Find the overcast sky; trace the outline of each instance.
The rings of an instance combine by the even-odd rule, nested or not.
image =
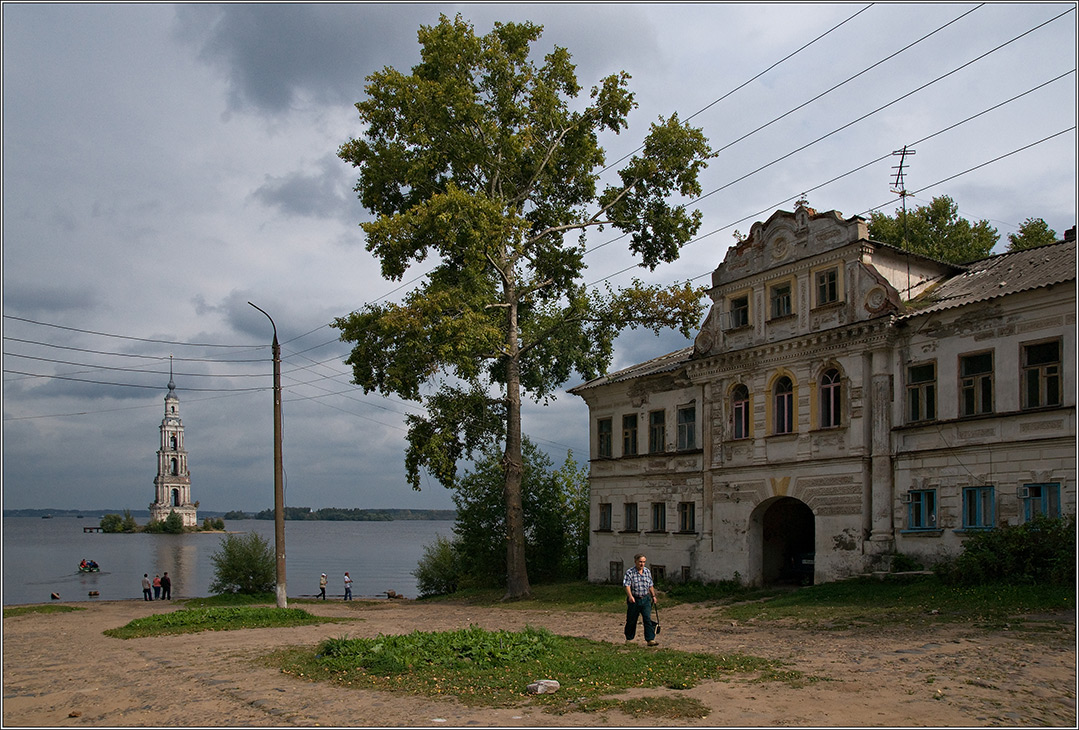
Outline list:
[[[587,282],[705,283],[739,232],[807,194],[810,206],[848,216],[895,210],[892,151],[911,145],[905,181],[915,206],[948,194],[970,220],[988,219],[1005,239],[1028,217],[1043,217],[1059,234],[1076,223],[1076,11],[1071,3],[836,5],[618,4],[49,5],[3,4],[3,507],[145,509],[150,504],[171,354],[195,497],[206,511],[265,509],[273,505],[272,405],[269,322],[249,301],[271,313],[283,344],[285,499],[290,506],[452,508],[451,494],[430,479],[418,494],[406,485],[403,466],[406,402],[369,395],[349,384],[348,347],[327,324],[371,301],[400,298],[399,283],[382,281],[358,225],[366,215],[352,191],[356,172],[336,157],[338,146],[362,132],[355,109],[369,74],[387,65],[406,71],[418,61],[417,28],[459,12],[485,35],[495,21],[530,20],[545,27],[537,52],[559,45],[571,51],[584,89],[624,68],[639,102],[627,132],[603,140],[611,162],[634,150],[659,116],[693,116],[719,154],[702,176],[704,224],[679,261],[650,273],[637,269],[622,239],[589,254]],[[525,408],[524,430],[560,464],[568,448],[587,460],[588,411],[580,399],[562,392],[552,403]],[[620,337],[612,370],[686,346],[679,335]]]

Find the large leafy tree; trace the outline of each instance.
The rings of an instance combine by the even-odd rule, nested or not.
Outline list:
[[[583,103],[574,102],[581,91],[568,50],[556,46],[538,66],[529,55],[543,28],[530,23],[497,23],[488,35],[478,37],[470,23],[442,16],[438,25],[420,27],[421,61],[408,74],[387,67],[367,78],[366,99],[356,104],[364,133],[340,146],[339,155],[358,169],[357,195],[375,219],[362,223],[367,249],[379,259],[383,278],[401,280],[411,265],[431,259],[425,281],[396,304],[369,305],[335,321],[343,340],[355,343],[349,359],[355,382],[365,389],[424,402],[426,415],[410,416],[406,465],[409,481],[418,490],[421,468],[452,489],[456,484],[458,462],[492,443],[502,444],[503,500],[506,515],[507,599],[529,595],[521,501],[521,395],[543,402],[575,372],[587,378],[602,373],[610,362],[614,337],[626,327],[679,328],[687,337],[701,315],[701,291],[690,286],[648,287],[636,282],[623,290],[597,292],[583,286],[585,232],[613,228],[629,235],[629,248],[649,270],[674,259],[700,226],[701,214],[670,202],[671,197],[699,195],[698,173],[713,154],[701,132],[672,117],[653,123],[640,151],[617,172],[618,182],[597,190],[605,156],[597,135],[622,130],[635,103],[625,72],[602,79]]]
[[[985,220],[973,223],[959,216],[957,204],[948,195],[932,198],[930,203],[907,211],[897,210],[893,217],[876,211],[870,214],[869,233],[872,239],[899,247],[932,258],[953,263],[964,263],[988,257],[999,238],[998,231]]]
[[[1008,251],[1018,251],[1054,243],[1058,240],[1056,232],[1041,218],[1027,218],[1019,227],[1017,233],[1009,233],[1007,237],[1009,241]]]

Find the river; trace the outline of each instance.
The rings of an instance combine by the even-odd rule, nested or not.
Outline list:
[[[58,515],[52,518],[4,516],[3,521],[3,605],[48,602],[52,593],[58,593],[63,601],[141,599],[141,576],[170,573],[173,599],[207,596],[213,577],[212,554],[220,550],[223,533],[155,534],[119,534],[85,533],[83,527],[97,527],[100,519]],[[343,597],[343,574],[347,570],[353,579],[353,597],[373,597],[391,590],[412,598],[418,593],[413,574],[426,546],[433,543],[438,535],[452,539],[452,521],[399,520],[382,522],[346,521],[285,521],[286,585],[290,598],[317,595],[319,576],[323,571],[329,576],[328,596]],[[270,520],[227,520],[227,532],[258,532],[274,547],[274,523]],[[80,574],[77,567],[82,558],[95,560],[101,567],[100,573]]]

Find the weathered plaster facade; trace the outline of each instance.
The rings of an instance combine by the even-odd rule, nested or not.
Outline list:
[[[184,443],[184,429],[179,412],[179,399],[175,392],[175,384],[170,375],[165,402],[165,413],[160,428],[160,440],[157,455],[157,475],[154,480],[155,500],[149,506],[151,521],[164,521],[173,510],[180,516],[185,527],[197,527],[197,503],[191,501],[191,483],[187,460],[187,453]]]
[[[963,267],[937,262],[868,240],[866,221],[800,207],[754,224],[747,239],[731,249],[712,276],[712,305],[693,346],[583,384],[569,391],[584,398],[590,409],[592,538],[589,550],[589,579],[613,579],[639,550],[667,577],[763,583],[786,579],[828,581],[884,566],[896,551],[931,561],[957,552],[969,530],[1025,519],[1034,512],[1075,513],[1075,241],[999,256]]]

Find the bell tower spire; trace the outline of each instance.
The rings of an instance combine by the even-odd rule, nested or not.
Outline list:
[[[184,429],[179,412],[179,399],[176,394],[171,355],[170,356],[170,376],[165,397],[165,414],[160,426],[157,475],[154,480],[155,498],[149,507],[151,521],[165,521],[171,512],[175,512],[181,517],[184,527],[197,527],[197,504],[191,501],[191,485],[184,442]]]

